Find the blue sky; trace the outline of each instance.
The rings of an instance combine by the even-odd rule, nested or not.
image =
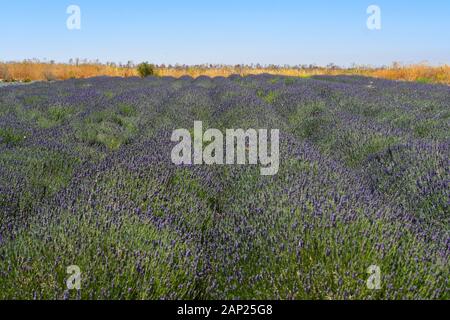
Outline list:
[[[147,60],[155,63],[188,64],[208,63],[317,64],[324,65],[331,63],[346,66],[352,63],[377,65],[388,64],[394,61],[409,63],[427,62],[431,64],[450,63],[450,0],[411,1],[401,0],[392,1],[384,0],[318,0],[312,1],[290,0],[145,0],[73,0],[69,1],[63,0],[0,0],[0,60],[6,61],[34,58],[64,61],[77,57],[105,61],[125,62],[129,60],[136,62]],[[367,7],[374,4],[381,8],[382,30],[372,32],[366,27]],[[67,30],[67,7],[73,4],[81,7],[81,30]]]

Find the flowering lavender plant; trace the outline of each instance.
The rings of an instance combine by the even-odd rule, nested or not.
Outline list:
[[[94,78],[0,88],[0,299],[233,299],[450,299],[449,140],[450,90],[448,86],[397,82],[360,77],[322,76],[307,79],[261,76],[214,78]],[[202,121],[207,128],[254,128],[279,129],[279,172],[272,176],[261,176],[258,167],[242,165],[173,165],[171,133],[178,128],[193,130],[194,121]],[[68,290],[66,268],[74,265],[81,270],[79,290]],[[367,286],[368,268],[379,271],[379,285]]]

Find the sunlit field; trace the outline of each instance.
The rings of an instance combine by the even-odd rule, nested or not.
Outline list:
[[[216,77],[220,76],[225,77],[236,74],[243,76],[252,75],[268,74],[280,76],[303,77],[308,77],[316,75],[354,75],[374,77],[393,80],[412,81],[423,83],[429,83],[450,84],[450,66],[445,65],[439,66],[430,66],[423,64],[401,66],[395,63],[391,66],[381,67],[358,66],[343,68],[333,65],[325,67],[319,67],[314,65],[290,66],[283,66],[237,65],[233,66],[219,65],[199,65],[195,66],[175,65],[161,65],[156,67],[157,75],[164,76],[177,77],[188,76],[196,78],[202,76]],[[44,80],[49,81],[103,76],[122,77],[130,77],[139,75],[133,64],[122,65],[113,63],[102,64],[93,62],[74,61],[70,64],[52,63],[44,63],[33,61],[24,61],[26,62],[0,63],[0,79],[10,82],[15,81],[23,82]]]
[[[58,74],[55,66],[47,65],[54,80],[104,74],[121,76],[116,78],[103,77],[5,86],[0,89],[0,299],[449,299],[450,256],[449,181],[450,86],[425,82],[449,83],[448,67],[443,67],[443,79],[424,71],[409,79],[408,72],[399,77],[381,69],[370,75],[415,82],[394,81],[358,76],[301,75],[253,75],[210,78],[203,76],[162,77],[172,73],[159,70],[161,77],[138,78],[113,67],[92,68],[89,74],[80,67],[72,66]],[[173,165],[171,159],[173,129],[192,127],[200,119],[208,128],[275,128],[280,130],[280,169],[275,176],[261,176],[257,165]],[[67,269],[72,264],[80,267],[82,290],[67,290]],[[374,290],[366,285],[370,266],[378,266],[381,272],[381,287]],[[14,79],[43,79],[44,68],[35,74],[7,72]]]

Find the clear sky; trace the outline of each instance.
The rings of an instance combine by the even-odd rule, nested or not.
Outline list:
[[[137,62],[147,60],[154,63],[181,64],[216,63],[234,64],[243,63],[280,64],[315,64],[325,65],[331,62],[343,66],[353,63],[377,65],[388,64],[394,61],[409,63],[427,62],[431,64],[450,63],[450,0],[312,0],[308,1],[294,0],[111,0],[0,0],[0,60],[6,61],[34,58],[54,60],[63,62],[76,57],[104,61],[126,62],[130,60]],[[78,5],[81,10],[81,30],[68,30],[66,26],[67,15],[66,10],[69,5]],[[378,5],[381,9],[381,30],[371,31],[366,26],[368,15],[366,11],[369,5]]]

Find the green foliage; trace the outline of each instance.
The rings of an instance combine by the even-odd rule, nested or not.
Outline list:
[[[346,157],[344,157],[347,164],[351,167],[355,167],[359,165],[367,159],[371,155],[373,155],[386,149],[389,147],[399,143],[400,139],[393,137],[388,137],[380,135],[376,135],[366,139],[359,139],[355,138],[353,141],[353,146],[345,151],[347,151]]]
[[[51,106],[43,110],[42,108],[26,108],[28,109],[20,108],[17,110],[17,114],[22,118],[28,121],[34,122],[41,128],[46,129],[61,125],[71,117],[75,112],[75,108],[66,106],[61,106],[57,105],[55,106]]]
[[[275,84],[279,82],[280,80],[280,78],[276,77],[270,80],[269,81],[270,84]]]
[[[111,99],[115,96],[114,92],[110,91],[105,91],[107,92],[104,92],[105,97],[109,99]]]
[[[150,76],[152,76],[156,74],[155,66],[152,64],[147,63],[149,62],[143,62],[137,66],[137,70],[140,76],[143,78]]]
[[[428,84],[433,83],[433,79],[425,77],[420,77],[422,78],[419,78],[415,81],[419,83]]]
[[[36,104],[45,102],[45,98],[41,96],[33,95],[29,96],[25,96],[23,100],[25,105],[36,105]]]
[[[23,180],[25,188],[18,193],[15,198],[10,200],[8,206],[12,206],[16,207],[22,211],[28,211],[39,206],[44,199],[54,194],[67,184],[70,180],[75,166],[78,162],[78,160],[63,153],[49,151],[44,149],[28,148],[22,148],[12,151],[3,152],[0,156],[0,165],[14,171],[20,172],[20,176],[12,178]]]
[[[322,139],[326,138],[326,136],[330,132],[330,127],[332,124],[330,117],[323,103],[319,102],[312,102],[307,104],[298,106],[297,110],[289,117],[289,122],[293,129],[294,133],[303,139],[309,139],[317,142]]]
[[[421,138],[426,138],[432,136],[436,130],[437,125],[437,121],[433,120],[422,120],[414,125],[414,133],[416,137]]]
[[[16,132],[16,131],[10,128],[0,128],[0,144],[5,144],[15,146],[19,144],[25,139],[25,138],[24,134]]]
[[[119,113],[121,116],[128,117],[136,116],[137,113],[135,109],[132,105],[124,104],[120,104],[119,107]]]
[[[415,148],[405,146],[394,148],[388,148],[377,154],[367,163],[368,176],[372,180],[378,191],[383,193],[387,198],[399,203],[407,208],[416,216],[429,223],[436,224],[444,228],[450,224],[450,217],[448,214],[448,191],[444,188],[438,187],[442,182],[448,180],[448,174],[442,166],[445,162],[447,157],[446,153],[437,150],[433,153],[420,151]],[[422,192],[428,188],[432,189],[434,192]]]
[[[288,85],[292,85],[296,83],[296,79],[293,77],[287,77],[284,82],[285,82],[285,85],[290,86]]]
[[[109,111],[97,112],[88,117],[77,129],[77,137],[82,141],[91,144],[98,144],[105,145],[110,150],[118,150],[121,146],[121,145],[129,143],[136,133],[137,133],[136,118],[129,116],[134,112],[131,106],[122,106],[119,112],[111,112]]]
[[[150,222],[142,220],[135,216],[127,216],[115,217],[101,212],[65,213],[48,224],[35,220],[31,226],[12,242],[8,242],[0,247],[0,255],[11,257],[7,260],[0,260],[0,270],[12,269],[23,271],[3,273],[0,282],[0,298],[33,299],[34,294],[40,299],[50,299],[77,298],[88,299],[94,296],[101,299],[160,299],[164,297],[168,299],[186,299],[194,297],[193,293],[195,282],[190,281],[195,274],[191,257],[185,255],[190,246],[174,232],[167,228],[158,229]],[[66,267],[74,264],[80,267],[82,274],[82,289],[79,296],[77,291],[68,291],[66,285],[67,276]],[[170,245],[173,240],[177,243],[175,247]],[[108,292],[102,288],[111,288]]]
[[[257,93],[257,95],[267,103],[270,104],[274,103],[277,98],[278,98],[279,94],[279,93],[274,91],[270,91],[267,93],[266,93],[262,90],[258,90]]]

